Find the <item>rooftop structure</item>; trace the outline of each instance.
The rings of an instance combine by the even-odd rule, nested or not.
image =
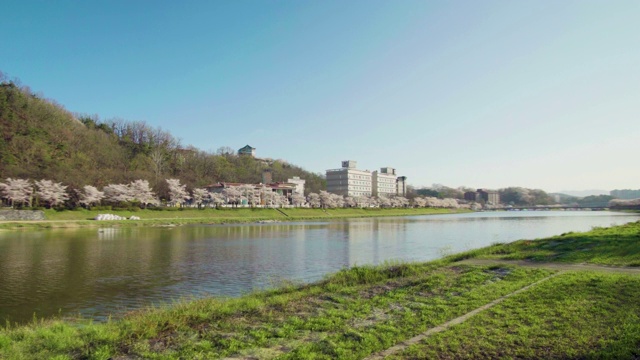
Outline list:
[[[250,145],[246,145],[238,150],[238,155],[249,155],[253,157],[255,157],[256,152],[256,148],[251,147]]]

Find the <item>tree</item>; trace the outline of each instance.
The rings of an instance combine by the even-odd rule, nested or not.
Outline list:
[[[242,198],[246,199],[248,204],[254,207],[259,200],[259,197],[256,196],[255,192],[255,186],[250,184],[245,184],[238,186],[237,189],[240,193]]]
[[[149,181],[140,179],[134,181],[128,186],[131,198],[132,201],[136,201],[140,202],[143,208],[150,204],[156,205],[160,203],[159,202],[156,197],[149,185]]]
[[[347,207],[355,207],[357,206],[357,202],[355,197],[349,196],[347,196],[344,202]]]
[[[332,200],[334,207],[341,208],[343,208],[345,204],[345,201],[344,196],[336,194],[331,194]]]
[[[166,158],[165,150],[164,152],[162,148],[156,148],[151,152],[150,157],[152,163],[156,181],[157,181],[164,170],[165,166]]]
[[[392,198],[392,202],[394,207],[405,207],[409,205],[409,201],[407,198],[400,196],[396,196]]]
[[[109,202],[114,203],[129,202],[133,200],[133,195],[132,197],[131,191],[128,185],[124,184],[109,184],[103,188],[104,195],[104,199]]]
[[[379,206],[382,207],[390,207],[392,204],[389,198],[388,198],[384,196],[379,196],[378,198]]]
[[[320,195],[316,193],[309,193],[309,195],[307,197],[307,201],[312,208],[316,208],[321,207],[322,204],[320,199]]]
[[[265,206],[271,206],[278,205],[278,193],[274,192],[269,189],[266,190],[268,191],[263,192],[262,195]]]
[[[336,206],[335,198],[331,195],[334,195],[326,191],[320,191],[319,195],[321,206],[324,208],[335,208]]]
[[[227,203],[233,204],[237,205],[240,200],[242,193],[238,188],[237,186],[230,186],[223,189],[222,194],[225,196]]]
[[[79,193],[80,197],[80,204],[85,206],[85,207],[89,208],[93,205],[100,202],[104,197],[104,192],[99,191],[97,188],[86,184],[83,188],[85,192]]]
[[[186,185],[181,185],[179,179],[166,179],[167,184],[169,189],[169,196],[170,204],[174,205],[178,203],[182,203],[184,200],[189,198],[188,194],[186,190]]]
[[[274,203],[279,206],[288,205],[289,205],[289,200],[287,196],[273,192],[274,196]]]
[[[3,198],[7,200],[12,207],[16,204],[24,204],[31,205],[31,199],[33,191],[33,188],[29,181],[24,179],[17,179],[7,178],[5,183],[0,183],[0,194]]]
[[[305,204],[306,200],[304,196],[303,195],[298,193],[294,193],[292,196],[292,204],[295,206],[299,207]]]
[[[36,189],[36,195],[40,201],[44,202],[47,208],[55,207],[55,206],[60,204],[69,199],[69,197],[66,192],[67,185],[66,187],[60,183],[55,183],[50,180],[45,180],[35,181]]]
[[[192,190],[192,198],[197,207],[200,208],[201,204],[207,199],[210,198],[209,192],[205,189],[201,188],[197,188]]]
[[[219,193],[211,193],[210,195],[211,201],[214,205],[214,206],[218,207],[223,204],[225,203],[225,199],[223,195]]]
[[[414,207],[419,207],[417,208],[425,207],[426,205],[426,201],[424,198],[420,197],[416,197],[413,199],[413,203]]]

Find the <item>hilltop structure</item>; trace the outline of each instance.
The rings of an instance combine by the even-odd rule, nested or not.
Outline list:
[[[238,155],[248,155],[254,157],[255,157],[256,153],[256,148],[251,147],[250,145],[246,145],[238,150]]]
[[[342,168],[326,170],[327,191],[339,195],[356,197],[361,196],[390,196],[399,195],[404,196],[406,193],[406,176],[397,177],[395,168],[387,167],[382,168],[378,171],[361,170],[357,169],[357,162],[352,160],[346,160],[342,162]]]

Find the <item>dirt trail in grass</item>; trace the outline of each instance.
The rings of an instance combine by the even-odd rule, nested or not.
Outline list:
[[[485,266],[500,265],[512,265],[553,270],[560,271],[555,274],[531,284],[491,302],[468,313],[436,327],[432,328],[421,334],[398,344],[381,352],[369,356],[364,360],[373,360],[382,359],[393,354],[403,351],[410,346],[416,344],[427,337],[445,330],[454,325],[462,323],[471,317],[502,302],[506,299],[512,296],[527,290],[538,284],[561,274],[565,271],[593,271],[611,273],[640,274],[640,268],[634,267],[620,267],[590,264],[576,264],[541,262],[534,262],[521,260],[515,261],[511,260],[491,259],[467,259],[455,263],[461,265]]]
[[[540,280],[504,296],[454,319],[435,327],[431,328],[423,333],[400,343],[392,347],[385,350],[369,356],[364,360],[376,360],[381,359],[399,352],[403,351],[410,346],[416,344],[425,338],[437,333],[447,330],[451,326],[459,324],[465,321],[471,317],[498,304],[511,297],[527,290],[564,272],[561,271]]]
[[[503,265],[512,265],[562,271],[568,271],[572,270],[579,271],[595,271],[611,273],[640,274],[640,267],[631,267],[611,266],[591,264],[551,263],[553,262],[535,262],[523,260],[512,260],[490,259],[474,259],[472,258],[456,262],[456,264],[463,265],[476,265],[480,266]]]

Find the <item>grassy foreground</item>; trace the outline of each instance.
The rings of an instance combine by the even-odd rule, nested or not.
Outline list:
[[[626,225],[540,240],[493,246],[427,263],[396,264],[357,267],[340,271],[315,284],[300,286],[287,286],[234,299],[201,299],[130,313],[121,319],[99,324],[82,321],[45,320],[22,326],[7,326],[0,330],[0,359],[125,359],[220,358],[229,357],[249,359],[362,359],[480,307],[557,272],[544,268],[520,267],[508,264],[481,266],[459,263],[462,258],[528,258],[551,261],[604,263],[618,266],[630,264],[640,255],[640,222]],[[395,359],[433,358],[438,359],[465,358],[595,358],[634,359],[640,354],[640,275],[616,274],[593,271],[566,271],[502,302],[460,324],[425,339],[390,356]],[[553,243],[554,253],[538,259],[538,250]],[[625,248],[624,254],[614,249],[619,245]]]
[[[459,210],[428,208],[392,208],[384,209],[374,208],[366,209],[356,208],[334,209],[290,208],[280,209],[265,208],[189,209],[176,209],[154,210],[148,209],[136,211],[110,210],[88,210],[82,209],[61,211],[51,210],[44,210],[46,221],[0,221],[0,229],[10,230],[17,229],[59,228],[115,226],[152,226],[198,224],[242,223],[261,221],[291,221],[367,217],[400,216],[444,214],[459,212],[465,212],[469,210]],[[137,216],[142,220],[106,221],[97,221],[93,220],[97,215],[107,213],[114,214],[124,217]]]

